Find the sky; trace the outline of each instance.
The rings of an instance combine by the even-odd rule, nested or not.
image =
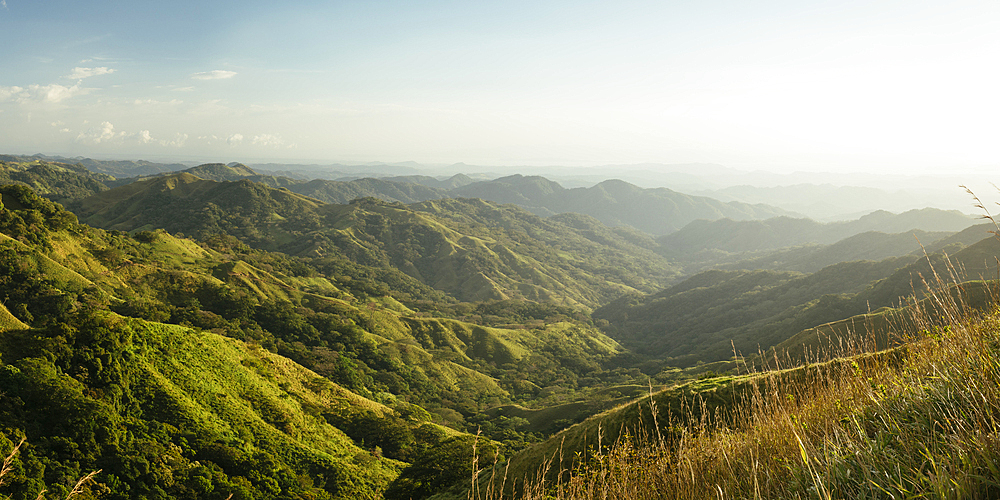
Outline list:
[[[0,0],[0,153],[218,161],[376,161],[524,166],[699,162],[773,171],[825,171],[934,172],[942,169],[984,171],[1000,166],[1000,36],[1000,2],[926,1],[517,1],[284,1]]]

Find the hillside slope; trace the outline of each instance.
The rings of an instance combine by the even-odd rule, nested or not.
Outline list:
[[[408,206],[366,198],[347,205],[328,204],[283,190],[272,189],[244,180],[229,183],[201,180],[187,173],[133,183],[83,200],[73,205],[86,223],[107,229],[134,230],[157,228],[204,237],[229,234],[254,247],[318,259],[322,268],[324,260],[341,255],[360,265],[395,268],[420,282],[464,300],[523,298],[593,306],[631,289],[649,291],[673,278],[674,269],[651,249],[656,245],[641,233],[610,229],[591,219],[578,217],[543,219],[513,207],[499,206],[477,200],[449,199]]]
[[[580,311],[562,306],[521,301],[504,301],[475,304],[449,302],[429,288],[421,288],[390,274],[378,274],[384,270],[352,263],[342,257],[305,260],[249,248],[233,238],[214,237],[200,244],[159,231],[140,231],[134,236],[75,224],[70,214],[23,189],[3,186],[5,231],[4,264],[13,274],[0,281],[0,296],[22,322],[41,329],[86,302],[96,309],[109,309],[123,316],[193,327],[257,344],[293,360],[351,391],[379,400],[402,414],[416,413],[460,429],[474,429],[488,422],[479,416],[488,407],[504,404],[523,404],[601,385],[605,378],[619,380],[624,375],[612,372],[621,346],[593,327]],[[412,459],[413,435],[391,444],[359,427],[344,430],[357,442],[377,443],[390,458]],[[505,446],[517,449],[531,436],[511,427],[495,427]],[[22,222],[36,209],[53,224],[32,232]],[[411,285],[416,298],[394,288],[397,284]],[[125,185],[138,194],[144,190]]]
[[[681,366],[698,361],[706,362],[727,359],[732,355],[733,345],[740,352],[751,353],[772,347],[804,329],[882,308],[897,306],[901,299],[915,293],[919,296],[940,277],[947,282],[969,279],[987,279],[998,272],[992,256],[1000,254],[1000,242],[995,238],[986,238],[951,255],[933,254],[930,258],[910,256],[874,261],[843,262],[808,275],[760,270],[706,271],[658,293],[644,296],[626,297],[594,311],[594,317],[609,321],[608,333],[630,349],[673,358],[672,362]]]

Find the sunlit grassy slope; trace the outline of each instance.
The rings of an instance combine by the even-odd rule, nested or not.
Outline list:
[[[774,354],[735,363],[734,375],[705,379],[670,388],[587,420],[518,455],[492,473],[486,469],[473,498],[554,498],[558,499],[635,498],[993,498],[1000,493],[1000,451],[996,438],[1000,425],[1000,310],[968,307],[977,293],[995,301],[998,284],[980,282],[940,288],[895,314],[899,321],[891,324],[897,347],[879,352],[850,355],[773,371],[773,363],[791,362]],[[851,340],[840,346],[844,354],[874,349],[870,335],[881,329],[872,318],[858,318]],[[772,371],[760,371],[762,364],[772,364]]]

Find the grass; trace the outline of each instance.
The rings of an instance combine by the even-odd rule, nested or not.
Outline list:
[[[4,485],[6,476],[13,470],[13,463],[16,456],[26,441],[22,439],[3,460],[2,465],[0,465],[0,486]],[[65,498],[67,500],[84,493],[88,488],[90,483],[94,482],[94,477],[102,471],[98,470],[85,475],[78,480]],[[44,500],[47,490],[43,490],[38,493],[37,500]],[[9,499],[8,496],[3,498]]]
[[[551,454],[545,467],[522,482],[513,479],[524,472],[497,467],[492,474],[484,469],[469,498],[497,500],[501,498],[576,500],[588,499],[727,498],[993,498],[1000,496],[1000,308],[983,313],[967,307],[953,287],[941,286],[924,301],[911,303],[906,331],[897,331],[899,347],[876,354],[867,354],[874,346],[853,344],[829,361],[781,371],[757,372],[719,382],[718,389],[731,386],[731,406],[710,404],[711,392],[691,390],[682,411],[661,411],[655,398],[647,398],[640,409],[649,417],[629,427],[599,430],[586,452]]]
[[[22,322],[12,314],[10,312],[4,305],[0,304],[0,332],[12,330],[20,330],[29,328],[29,326]]]

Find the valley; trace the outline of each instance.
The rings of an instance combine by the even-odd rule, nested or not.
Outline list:
[[[597,438],[612,444],[625,427],[661,432],[642,412],[651,404],[676,415],[689,411],[695,396],[709,402],[695,413],[737,407],[763,379],[791,385],[816,365],[839,367],[841,354],[887,359],[903,348],[898,332],[915,328],[907,310],[944,311],[938,281],[963,284],[959,295],[970,310],[990,310],[1000,265],[1000,244],[982,222],[964,213],[929,208],[893,213],[879,210],[848,221],[818,222],[784,208],[697,196],[610,179],[585,187],[565,187],[541,176],[393,175],[336,180],[356,171],[305,178],[303,167],[272,165],[264,172],[239,163],[187,165],[0,156],[0,451],[8,453],[24,438],[1,493],[31,499],[43,488],[65,497],[75,479],[100,468],[85,494],[95,498],[467,498],[470,478],[487,461],[529,478],[559,449],[568,457],[587,454]]]

